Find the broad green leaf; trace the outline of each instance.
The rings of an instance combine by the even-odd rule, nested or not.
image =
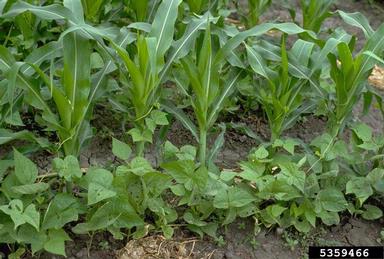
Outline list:
[[[75,178],[79,178],[83,175],[82,174],[77,158],[73,156],[67,156],[64,160],[59,158],[55,158],[53,161],[53,166],[54,170],[58,172],[59,176],[62,177],[68,181],[69,181]]]
[[[239,176],[239,173],[223,170],[220,174],[220,179],[226,182],[232,181],[238,174]]]
[[[338,212],[342,211],[346,209],[348,204],[342,192],[336,189],[332,188],[326,188],[328,189],[321,190],[317,195],[316,200],[318,201],[322,208],[330,212]]]
[[[99,202],[106,199],[116,196],[116,192],[108,189],[102,185],[97,183],[93,183],[91,182],[88,187],[88,204],[89,206]]]
[[[46,140],[48,139],[40,138],[36,137],[32,132],[25,130],[14,132],[11,131],[6,129],[0,129],[0,145],[8,143],[15,140],[24,140],[37,143],[39,145],[43,148],[48,148],[50,143]]]
[[[37,231],[39,231],[40,219],[40,215],[38,211],[36,209],[35,205],[33,204],[28,205],[24,210],[23,202],[20,200],[15,200],[9,201],[9,204],[7,205],[0,206],[0,210],[11,217],[11,218],[14,223],[14,229],[15,229],[19,226],[24,224],[27,223],[34,227]]]
[[[302,197],[302,194],[293,186],[287,183],[285,179],[276,179],[278,180],[273,180],[267,183],[261,192],[257,193],[257,196],[261,198],[262,199],[267,199],[274,198],[278,200],[287,201],[300,197]]]
[[[284,207],[283,207],[277,204],[275,204],[267,207],[260,212],[260,216],[261,216],[263,221],[267,222],[269,224],[279,224],[280,220],[280,215],[288,208]]]
[[[84,177],[83,179],[87,184],[96,183],[103,186],[107,188],[111,186],[113,181],[113,174],[110,172],[104,169],[98,168],[90,168],[87,173]]]
[[[15,149],[14,150],[15,170],[15,174],[20,183],[25,185],[34,183],[36,179],[38,174],[38,170],[36,165],[30,160],[24,156],[19,152]]]
[[[168,120],[166,116],[167,114],[158,110],[154,110],[153,112],[152,110],[150,117],[154,120],[157,125],[167,125],[169,124]]]
[[[70,194],[62,193],[58,193],[52,200],[49,204],[44,216],[42,225],[42,229],[59,229],[65,226],[67,223],[76,221],[78,220],[78,216],[80,212],[80,206],[79,202],[75,197]]]
[[[40,214],[36,209],[35,205],[33,204],[29,204],[25,209],[23,213],[23,217],[27,223],[28,223],[34,227],[35,227],[37,231],[39,231],[40,221]]]
[[[153,172],[155,171],[148,160],[142,157],[136,157],[130,162],[130,166],[129,171],[133,173],[138,176],[143,176],[147,174],[148,173]]]
[[[115,156],[123,160],[128,160],[132,152],[132,151],[129,145],[114,138],[112,140],[112,151]]]
[[[334,225],[338,225],[340,222],[340,218],[338,213],[336,212],[322,210],[318,215],[321,219],[324,224],[328,226]]]
[[[286,180],[288,184],[292,184],[302,192],[304,193],[305,181],[306,176],[304,171],[301,171],[296,164],[292,163],[285,163],[280,165],[281,171],[281,173],[276,177],[279,178],[277,179],[282,178]]]
[[[10,205],[6,205],[0,206],[0,211],[10,216],[14,224],[14,229],[23,224],[26,223],[26,222],[22,215],[23,211],[23,204],[21,200],[13,200],[8,204]]]
[[[48,232],[48,239],[46,243],[44,245],[44,249],[49,252],[55,254],[66,256],[65,249],[65,241],[67,241],[71,240],[71,239],[66,232],[62,229],[50,229]]]
[[[38,183],[29,184],[17,186],[12,187],[12,191],[16,192],[14,193],[22,194],[26,195],[35,194],[46,191],[50,186],[48,183],[40,182]]]
[[[381,209],[375,206],[366,204],[368,205],[364,205],[364,208],[367,209],[363,212],[362,217],[367,220],[375,220],[381,218],[383,215],[383,213]]]
[[[173,193],[178,196],[184,196],[186,192],[186,190],[184,186],[184,185],[181,184],[177,184],[170,187],[170,188],[172,192]]]
[[[375,168],[375,169],[368,173],[367,178],[370,184],[377,192],[384,193],[384,169],[379,168]]]
[[[355,133],[362,141],[367,142],[372,140],[372,129],[367,125],[363,123],[360,123],[351,128]]]
[[[197,187],[201,190],[205,189],[208,179],[208,172],[206,168],[202,167],[198,168],[195,172],[195,162],[192,160],[182,160],[178,161],[172,162],[162,164],[161,167],[166,170],[166,172],[174,178],[177,183],[185,184],[186,189],[191,190],[195,187]]]
[[[203,221],[194,215],[190,212],[186,212],[183,216],[183,218],[188,224],[192,224],[197,226],[202,227],[207,225],[207,222]]]
[[[85,223],[81,223],[77,225],[72,229],[75,233],[84,234],[90,231],[104,230],[112,225],[119,228],[125,228],[140,227],[144,225],[142,218],[136,212],[126,197],[118,198],[116,197],[109,201],[97,209],[97,211],[91,215],[90,219]],[[124,211],[124,213],[121,212]]]
[[[251,203],[257,199],[250,193],[246,190],[242,188],[233,186],[231,186],[226,190],[224,189],[219,191],[217,195],[215,197],[213,202],[213,206],[220,209],[239,208],[247,205]]]
[[[144,175],[143,178],[145,182],[148,191],[155,197],[160,196],[164,191],[172,186],[172,178],[169,176],[163,173],[159,172],[149,172]]]
[[[10,160],[0,160],[0,182],[2,182],[3,178],[3,177],[8,169],[9,168],[13,166],[14,165],[14,161]]]
[[[360,204],[363,204],[372,194],[373,196],[373,191],[369,182],[367,178],[361,177],[356,177],[347,182],[346,187],[346,194],[355,194],[356,198],[358,198],[360,202]]]
[[[197,152],[196,147],[189,145],[185,145],[180,148],[180,151],[176,153],[176,157],[180,160],[195,160]]]
[[[254,157],[259,160],[261,160],[265,159],[269,156],[269,152],[266,150],[264,146],[260,146],[253,154],[253,158]]]

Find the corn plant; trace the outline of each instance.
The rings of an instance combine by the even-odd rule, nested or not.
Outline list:
[[[84,13],[87,20],[89,20],[93,22],[98,22],[100,19],[104,10],[103,7],[104,6],[108,3],[107,2],[106,0],[98,0],[94,1],[86,0],[81,0],[82,5],[84,9]]]
[[[319,32],[323,23],[325,19],[331,16],[330,9],[335,0],[325,0],[321,1],[313,0],[300,0],[300,5],[302,12],[302,25],[304,29],[311,30],[315,32]],[[291,13],[294,20],[296,15],[295,10],[291,9]]]
[[[347,14],[340,12],[345,21],[361,28],[364,32],[367,38],[367,41],[363,49],[355,57],[353,54],[353,48],[349,45],[342,42],[337,45],[337,53],[333,54],[329,54],[329,60],[331,64],[331,77],[335,85],[335,99],[333,102],[335,108],[335,112],[331,115],[332,121],[332,128],[335,135],[338,135],[347,122],[347,118],[351,115],[353,108],[359,100],[362,94],[366,82],[376,61],[371,55],[366,55],[367,52],[380,57],[384,50],[384,41],[383,37],[384,33],[384,25],[381,26],[375,31],[370,27],[368,22],[361,16],[356,14]]]
[[[143,155],[145,142],[152,142],[152,135],[156,126],[167,124],[165,116],[161,112],[156,111],[161,91],[161,84],[165,82],[169,70],[175,61],[183,57],[188,54],[189,49],[193,43],[199,30],[203,29],[205,25],[210,19],[207,15],[191,21],[182,37],[173,43],[175,30],[175,22],[177,18],[178,10],[181,1],[177,0],[164,0],[159,7],[154,20],[148,33],[139,34],[136,41],[136,51],[132,53],[118,46],[113,41],[111,44],[123,62],[121,69],[122,75],[126,80],[128,87],[121,101],[125,107],[133,107],[126,111],[134,126],[129,132],[137,146],[136,151],[138,155]],[[131,81],[126,78],[130,77]]]
[[[212,159],[218,151],[222,141],[216,141],[214,146],[209,155],[207,155],[207,133],[214,125],[218,115],[223,108],[226,98],[232,93],[241,73],[235,66],[226,66],[226,60],[234,56],[234,50],[248,38],[260,36],[272,29],[276,29],[291,34],[303,34],[313,38],[313,34],[306,31],[292,23],[274,24],[262,24],[243,32],[240,32],[230,39],[222,43],[220,47],[213,45],[212,36],[210,30],[207,30],[203,41],[198,46],[201,50],[197,50],[195,59],[189,56],[182,60],[182,66],[188,77],[192,90],[192,94],[186,93],[191,100],[192,107],[194,110],[196,119],[198,123],[198,130],[192,121],[179,109],[168,102],[164,104],[165,109],[170,113],[174,114],[177,119],[191,132],[199,144],[199,161],[202,166],[205,166],[208,158],[208,164],[212,164]],[[184,93],[188,87],[184,85],[182,88]],[[243,66],[240,62],[239,66]]]
[[[248,60],[250,66],[255,73],[261,77],[255,84],[256,95],[263,108],[266,113],[271,131],[271,139],[272,143],[280,138],[282,132],[289,127],[292,126],[303,113],[308,113],[314,108],[315,104],[304,96],[306,91],[307,93],[309,88],[320,93],[322,92],[320,87],[319,80],[310,69],[311,65],[311,59],[315,45],[314,43],[298,40],[289,52],[286,49],[286,36],[283,35],[280,49],[272,44],[264,42],[257,44],[253,47],[246,45]]]
[[[236,8],[237,12],[241,17],[241,21],[244,23],[247,28],[250,28],[257,25],[259,23],[260,17],[269,7],[272,3],[272,0],[247,0],[247,4],[245,9],[242,4],[241,1],[232,1]]]
[[[25,62],[17,62],[10,51],[6,48],[2,46],[0,48],[0,68],[2,79],[1,83],[0,98],[2,105],[0,111],[0,128],[1,134],[0,141],[0,145],[18,139],[26,140],[38,144],[42,147],[50,149],[47,141],[42,138],[38,138],[33,133],[26,130],[14,131],[6,129],[8,127],[24,127],[25,125],[20,115],[21,111],[25,108],[25,104],[31,102],[31,97],[23,90],[34,89],[35,85],[30,81],[31,77],[34,73],[33,68],[24,63],[26,62],[40,65],[45,62],[60,55],[61,47],[57,42],[51,42],[43,46],[36,49],[29,55],[25,58]]]
[[[237,82],[240,76],[241,72],[230,68],[228,72],[225,70],[215,70],[213,66],[213,61],[215,58],[215,51],[212,42],[212,35],[208,26],[201,44],[197,44],[201,49],[197,52],[195,60],[190,56],[181,60],[184,72],[187,74],[193,94],[189,95],[198,125],[198,132],[192,122],[188,121],[185,125],[189,125],[189,129],[198,141],[199,145],[199,160],[202,166],[206,166],[207,154],[207,135],[210,129],[214,124],[220,112],[224,105],[226,99],[234,90]],[[183,118],[185,123],[187,117],[178,110],[176,117]],[[188,88],[186,85],[184,88]]]
[[[249,16],[248,25],[250,27],[252,27],[258,24],[260,16],[264,13],[271,4],[272,2],[272,0],[248,0],[248,5],[249,11],[248,18]]]
[[[91,113],[95,99],[100,97],[108,85],[107,75],[117,68],[109,58],[109,50],[100,41],[100,35],[110,35],[86,24],[84,20],[84,15],[81,3],[68,0],[63,5],[36,6],[21,2],[14,4],[3,17],[11,18],[28,11],[45,20],[65,19],[70,27],[60,37],[59,42],[52,42],[36,50],[22,62],[16,62],[9,51],[3,47],[1,54],[1,63],[0,70],[7,74],[7,80],[11,82],[11,88],[21,92],[27,103],[33,108],[43,112],[36,117],[38,122],[46,126],[48,130],[56,130],[60,140],[60,146],[66,155],[73,155],[78,156],[82,146],[92,133],[89,123]],[[91,76],[90,57],[93,48],[89,39],[99,39],[97,47],[104,59],[104,66]],[[133,40],[133,35],[125,30],[122,30],[115,39],[117,46],[124,47]],[[44,95],[44,91],[49,93],[48,98]],[[36,80],[36,73],[41,81]],[[46,61],[51,59],[50,66]],[[59,70],[58,65],[64,68]],[[50,71],[48,76],[45,71]]]

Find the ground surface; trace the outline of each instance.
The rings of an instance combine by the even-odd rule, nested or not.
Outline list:
[[[126,241],[116,241],[106,234],[97,234],[92,238],[88,236],[75,237],[74,242],[68,242],[67,254],[69,258],[110,258],[117,256],[123,259],[134,258],[252,258],[282,259],[305,258],[308,245],[314,244],[321,245],[378,245],[380,241],[380,231],[384,226],[383,222],[368,222],[358,219],[346,217],[339,226],[325,229],[321,228],[315,230],[307,236],[300,236],[294,233],[282,234],[280,230],[264,230],[256,236],[252,235],[254,223],[249,220],[241,221],[231,224],[228,228],[220,231],[226,243],[220,247],[209,239],[201,240],[179,230],[175,240],[167,241],[158,236],[153,236],[137,241],[132,241],[125,247]],[[94,121],[94,126],[102,130],[89,147],[81,156],[81,167],[92,165],[108,166],[116,161],[111,153],[110,138],[112,133],[104,125],[118,130],[113,132],[114,137],[119,137],[119,131],[122,132],[119,121],[102,108],[98,106],[97,116]],[[225,135],[225,146],[217,158],[218,165],[223,168],[230,168],[236,166],[236,162],[245,159],[250,150],[257,145],[257,141],[242,134],[230,128]],[[322,118],[308,117],[293,128],[287,131],[286,135],[308,142],[325,130],[326,123]],[[342,0],[333,8],[351,12],[359,11],[367,16],[375,28],[384,21],[384,11],[379,8],[369,5],[367,1]],[[269,135],[269,130],[265,120],[256,114],[247,114],[242,118],[225,118],[226,122],[244,123],[262,138],[267,139]],[[167,138],[178,146],[194,143],[193,137],[176,121],[172,126]],[[383,130],[383,120],[379,112],[374,109],[366,116],[361,116],[361,104],[354,112],[355,119],[364,121],[373,127],[377,133]],[[276,3],[262,18],[262,20],[289,21],[289,13]],[[325,27],[332,28],[342,26],[359,37],[358,48],[361,48],[363,34],[358,30],[347,26],[338,18],[330,18],[325,23]],[[51,159],[44,152],[34,157],[42,172],[49,171]],[[45,254],[39,258],[59,258],[61,257]],[[156,163],[154,152],[147,154],[152,161]],[[2,154],[9,151],[1,150]],[[298,20],[301,14],[297,14]]]

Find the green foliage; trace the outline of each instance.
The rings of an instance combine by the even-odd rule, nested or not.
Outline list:
[[[263,44],[259,44],[254,47],[246,45],[249,65],[256,74],[261,77],[255,88],[257,97],[267,115],[271,131],[271,140],[273,141],[279,138],[283,131],[293,125],[296,121],[303,113],[311,111],[314,105],[313,103],[304,99],[304,94],[308,87],[312,87],[321,92],[318,80],[314,75],[314,68],[311,72],[311,59],[313,56],[314,43],[298,40],[289,52],[286,50],[285,35],[282,39],[280,53],[278,52],[278,48],[268,43]],[[277,64],[268,68],[268,60]],[[266,52],[267,60],[263,57]]]
[[[317,0],[300,0],[300,2],[302,13],[302,24],[303,28],[317,32],[319,32],[323,23],[325,19],[331,16],[330,8],[335,1],[336,0],[315,1]],[[293,9],[291,13],[295,16]]]
[[[331,116],[332,121],[335,134],[338,134],[340,130],[344,125],[345,121],[350,115],[354,106],[358,102],[364,88],[364,84],[374,65],[374,58],[365,54],[367,51],[380,56],[384,49],[384,44],[381,40],[384,32],[384,26],[379,27],[376,32],[373,30],[365,18],[356,14],[348,14],[341,12],[340,13],[345,22],[358,27],[366,34],[367,41],[363,49],[360,53],[355,56],[352,55],[353,48],[349,45],[343,42],[336,44],[337,54],[330,54],[328,56],[331,66],[330,74],[335,86],[335,101],[333,102],[335,111]]]
[[[258,24],[260,16],[265,12],[267,8],[271,5],[272,1],[273,0],[248,0],[249,15],[248,13],[249,18],[248,27],[252,27]]]

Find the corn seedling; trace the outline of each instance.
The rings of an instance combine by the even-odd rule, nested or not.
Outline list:
[[[258,24],[259,22],[260,17],[267,9],[271,4],[272,2],[272,0],[248,0],[248,2],[249,14],[247,15],[248,19],[246,19],[248,22],[248,27],[252,27]]]
[[[123,60],[124,68],[121,73],[126,79],[129,74],[131,81],[129,84],[126,96],[129,102],[128,107],[131,105],[134,111],[129,116],[135,127],[129,132],[135,142],[137,142],[137,155],[143,155],[144,146],[145,142],[152,142],[152,135],[156,125],[163,125],[167,123],[163,115],[158,110],[158,102],[161,91],[161,84],[165,82],[169,70],[177,60],[187,55],[198,33],[205,25],[209,20],[207,15],[193,21],[188,25],[184,34],[179,40],[173,41],[176,20],[179,6],[182,1],[176,0],[165,0],[160,5],[150,30],[146,36],[139,35],[136,42],[136,52],[133,54],[111,42],[113,47],[117,52],[119,57]],[[128,75],[125,75],[125,71],[128,71]]]
[[[367,42],[362,51],[354,57],[352,53],[353,49],[345,43],[339,43],[337,46],[337,56],[333,54],[329,54],[329,58],[331,65],[331,77],[335,84],[335,99],[334,101],[335,111],[332,117],[333,128],[334,134],[339,134],[341,129],[345,126],[346,120],[350,115],[355,105],[359,100],[364,88],[365,83],[370,75],[375,63],[375,59],[370,55],[366,55],[367,52],[376,55],[381,55],[384,49],[384,40],[382,36],[384,33],[384,26],[379,27],[377,31],[373,31],[369,24],[365,24],[362,20],[364,27],[362,27],[365,31],[368,38]],[[354,18],[355,16],[349,16],[346,18]]]
[[[335,1],[336,0],[325,0],[321,1],[313,0],[300,0],[300,4],[302,12],[302,25],[304,29],[311,30],[315,32],[319,32],[323,23],[325,19],[331,16],[330,8]],[[295,19],[295,11],[291,9],[291,14]]]
[[[271,131],[271,143],[278,139],[283,131],[294,124],[299,117],[304,113],[309,112],[314,108],[314,103],[306,99],[304,94],[309,87],[317,89],[321,92],[318,80],[309,68],[314,47],[314,43],[298,40],[289,52],[286,49],[285,36],[282,37],[280,52],[278,47],[268,43],[258,44],[253,47],[246,45],[248,61],[254,73],[261,77],[257,82],[255,86],[258,99],[266,113]],[[268,65],[267,59],[272,61]]]

